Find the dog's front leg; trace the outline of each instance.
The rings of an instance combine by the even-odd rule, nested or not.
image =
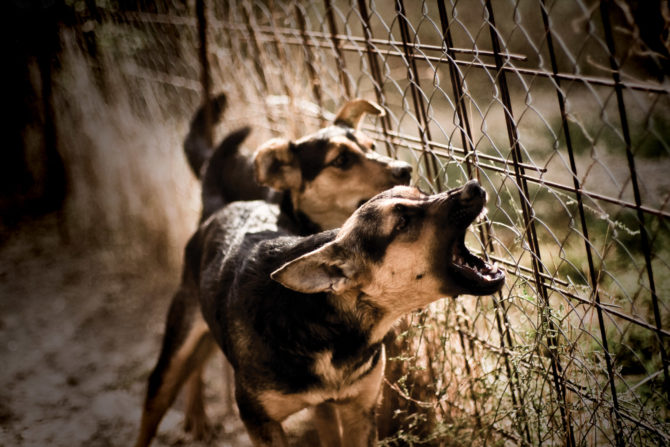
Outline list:
[[[343,446],[360,447],[374,447],[377,443],[377,431],[375,415],[375,406],[367,407],[362,407],[355,402],[343,405],[339,407],[343,431]]]
[[[253,445],[257,447],[288,447],[288,442],[284,431],[280,423],[270,418],[255,398],[245,391],[239,383],[236,383],[236,399],[241,419],[244,423]]]
[[[279,422],[269,420],[258,424],[254,421],[250,423],[248,420],[243,419],[249,435],[252,442],[255,447],[288,447],[288,442],[284,430]]]
[[[341,426],[337,409],[335,404],[329,402],[325,402],[318,405],[314,408],[314,417],[313,419],[318,433],[321,447],[343,447],[342,440]]]
[[[338,405],[338,410],[343,436],[343,446],[360,447],[375,447],[378,439],[375,410],[380,396],[386,358],[383,345],[380,356],[375,367],[360,380],[357,385],[360,391],[357,396]]]

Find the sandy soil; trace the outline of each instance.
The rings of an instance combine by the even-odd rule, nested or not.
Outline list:
[[[55,217],[49,217],[24,225],[12,232],[0,249],[0,446],[131,446],[136,434],[147,377],[156,360],[163,330],[164,316],[178,277],[177,272],[169,268],[119,261],[119,256],[103,249],[82,249],[61,243]],[[209,416],[220,427],[216,439],[209,445],[232,446],[248,446],[249,440],[238,418],[226,412],[222,399],[221,357],[217,356],[209,365],[206,377],[207,386],[206,397]],[[183,403],[181,396],[163,420],[154,446],[197,445],[182,429]]]

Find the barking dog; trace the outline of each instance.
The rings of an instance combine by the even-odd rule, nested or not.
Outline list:
[[[181,291],[184,297],[198,296],[202,318],[183,318],[168,325],[164,345],[171,347],[156,367],[162,380],[151,380],[137,445],[147,445],[166,404],[174,395],[176,382],[201,360],[205,349],[202,335],[208,329],[235,369],[236,398],[241,417],[255,446],[287,446],[281,421],[305,407],[315,407],[316,427],[323,445],[374,446],[377,439],[374,412],[382,382],[385,360],[383,338],[398,318],[444,296],[493,294],[503,286],[504,273],[470,253],[464,243],[466,228],[482,212],[487,195],[475,180],[462,187],[430,197],[411,187],[399,186],[380,194],[363,205],[339,229],[302,237],[289,235],[276,224],[277,209],[264,202],[234,202],[206,219],[189,242]]]
[[[202,180],[203,221],[230,202],[260,199],[279,206],[262,206],[271,221],[288,233],[304,235],[341,226],[359,204],[378,193],[396,185],[408,184],[412,166],[375,153],[373,141],[357,128],[366,113],[380,115],[384,113],[379,106],[358,98],[345,104],[338,113],[332,125],[298,140],[274,139],[261,146],[252,159],[240,153],[239,148],[250,131],[247,127],[232,132],[214,149],[206,144],[204,108],[195,114],[184,144],[186,157],[195,175]],[[186,280],[193,255],[189,245],[186,249],[182,285],[173,298],[168,315],[162,350],[157,364],[150,377],[146,403],[148,419],[144,421],[138,445],[148,444],[160,420],[183,384],[188,381],[186,428],[194,432],[196,437],[204,437],[207,427],[202,392],[201,368],[215,346],[207,327],[202,321],[197,300],[197,290]],[[221,95],[212,101],[213,118],[217,120],[225,107],[226,97]],[[231,214],[229,225],[243,224],[236,215]],[[159,397],[153,398],[159,389],[168,390]],[[179,349],[185,350],[187,358],[178,357]]]
[[[240,146],[251,130],[245,127],[230,133],[214,151],[206,145],[204,134],[204,113],[202,109],[196,113],[184,145],[186,156],[193,171],[202,180],[203,220],[227,203],[240,200],[262,200],[279,204],[285,217],[292,222],[300,234],[307,234],[341,226],[359,205],[378,193],[394,186],[408,184],[411,176],[411,165],[374,153],[374,141],[357,128],[365,114],[383,115],[384,111],[378,105],[363,99],[355,99],[345,104],[337,114],[332,125],[294,141],[282,138],[272,139],[257,149],[252,159],[239,152]],[[213,115],[217,120],[225,105],[225,95],[220,95],[212,101]]]

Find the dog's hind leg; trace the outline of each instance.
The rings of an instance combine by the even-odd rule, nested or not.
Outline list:
[[[191,375],[186,383],[186,408],[184,422],[184,430],[193,434],[194,438],[200,440],[209,438],[211,434],[211,426],[205,412],[204,387],[205,385],[202,379],[203,369],[204,365],[200,365]]]
[[[196,295],[186,287],[182,286],[173,298],[168,315],[161,353],[155,368],[149,378],[148,388],[144,406],[139,435],[135,447],[144,447],[149,445],[163,416],[176,397],[183,384],[194,372],[199,370],[216,347],[213,338],[201,314]]]
[[[186,384],[186,401],[185,422],[184,427],[185,431],[192,433],[194,438],[198,440],[205,440],[210,439],[213,434],[213,430],[205,412],[204,401],[204,389],[203,374],[204,364],[198,367],[191,375]]]

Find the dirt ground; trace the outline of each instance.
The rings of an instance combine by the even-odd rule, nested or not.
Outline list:
[[[82,249],[61,242],[56,217],[50,216],[15,228],[0,246],[0,423],[0,446],[131,446],[136,435],[147,378],[156,360],[163,330],[163,323],[170,297],[176,285],[178,274],[170,268],[119,261],[119,255],[103,248]],[[223,388],[221,369],[222,357],[218,355],[210,362],[206,375],[206,396],[208,413],[219,429],[212,446],[248,446],[249,440],[237,416],[228,414],[220,396]],[[153,446],[198,445],[183,430],[183,400],[181,396],[164,419]]]

